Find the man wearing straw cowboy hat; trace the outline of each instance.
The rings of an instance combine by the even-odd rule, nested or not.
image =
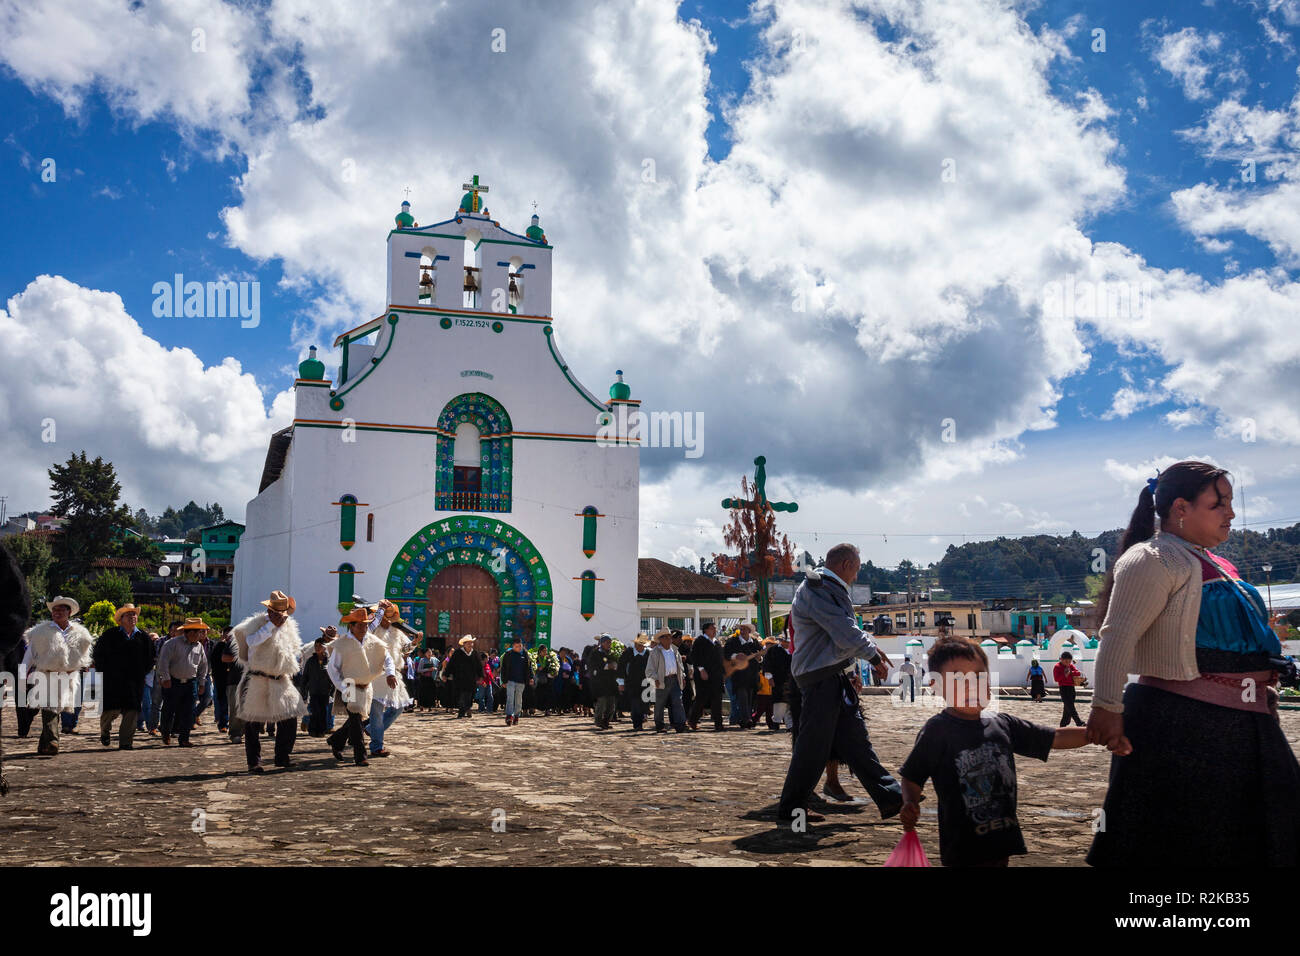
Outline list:
[[[296,600],[276,589],[262,604],[267,611],[249,617],[231,629],[231,637],[236,646],[236,657],[243,670],[235,697],[237,714],[244,723],[244,742],[249,773],[262,773],[261,754],[261,738],[264,728],[275,727],[274,765],[285,769],[291,765],[290,755],[296,741],[298,720],[308,711],[293,678],[301,668],[303,646],[297,625],[291,616],[296,609]]]
[[[345,723],[337,729],[327,739],[334,757],[340,761],[344,760],[342,749],[345,744],[352,746],[356,766],[369,766],[362,734],[362,722],[369,717],[374,697],[374,683],[382,679],[391,690],[397,683],[395,665],[386,645],[372,634],[372,610],[359,604],[339,621],[347,627],[347,633],[339,637],[334,643],[326,671],[338,692],[335,703],[335,713],[346,718]]]
[[[403,680],[399,678],[395,684],[381,683],[375,687],[368,723],[368,730],[370,738],[370,757],[388,757],[390,752],[384,747],[384,734],[412,700]],[[380,600],[376,607],[376,614],[371,628],[376,638],[386,646],[395,668],[401,667],[405,653],[412,643],[395,624],[401,621],[398,606],[386,600]]]
[[[664,720],[664,705],[669,704],[669,718],[676,733],[686,732],[686,717],[682,699],[682,691],[685,686],[685,666],[682,656],[672,642],[673,632],[664,628],[655,635],[656,646],[651,649],[648,655],[645,670],[646,679],[653,682],[655,691],[654,723],[656,732],[662,733],[666,732]]]
[[[109,747],[113,720],[119,718],[118,749],[131,750],[145,688],[145,678],[154,663],[154,652],[149,636],[137,626],[140,609],[128,602],[113,613],[116,625],[104,631],[95,643],[92,656],[94,667],[101,679],[100,700],[101,704],[100,733],[101,745]]]
[[[90,656],[93,640],[86,628],[70,619],[79,612],[79,605],[74,599],[60,595],[47,604],[53,620],[41,622],[28,629],[24,636],[29,646],[22,663],[24,673],[36,675],[37,682],[34,693],[41,708],[42,728],[37,753],[44,756],[53,756],[58,753],[62,711],[72,712],[76,708],[79,688],[79,672],[90,665]]]
[[[208,626],[202,618],[186,618],[177,636],[167,642],[160,653],[158,664],[158,674],[166,701],[161,730],[163,745],[169,745],[173,732],[177,735],[179,747],[191,747],[190,737],[199,688],[205,684],[209,670],[207,655],[201,642],[208,632]]]
[[[477,640],[471,635],[465,634],[458,642],[458,649],[450,655],[446,665],[446,670],[452,681],[454,687],[458,709],[458,718],[470,718],[474,694],[479,680],[483,673],[482,658],[473,650]]]

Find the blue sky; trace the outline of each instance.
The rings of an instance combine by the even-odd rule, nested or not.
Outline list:
[[[119,295],[125,315],[161,350],[159,369],[137,368],[173,408],[166,425],[133,425],[110,441],[102,417],[75,411],[104,406],[112,422],[141,417],[88,384],[64,406],[65,441],[138,461],[141,455],[186,460],[186,488],[158,479],[147,465],[125,466],[128,501],[154,511],[191,497],[221,501],[229,514],[254,492],[274,403],[307,344],[328,345],[333,335],[382,308],[382,243],[406,184],[419,219],[433,222],[477,171],[493,184],[493,210],[508,228],[522,229],[537,198],[559,256],[572,256],[556,287],[560,346],[593,390],[625,364],[638,395],[704,407],[722,362],[714,344],[734,315],[753,315],[786,300],[797,275],[772,278],[780,241],[801,249],[817,288],[827,290],[826,319],[844,325],[825,343],[828,382],[860,386],[876,421],[835,423],[853,438],[826,443],[825,461],[800,448],[797,405],[773,387],[763,445],[775,449],[791,484],[827,504],[791,530],[834,533],[835,524],[894,528],[897,537],[931,523],[960,536],[974,500],[993,502],[1011,469],[1028,483],[1015,500],[1002,502],[999,531],[1098,530],[1120,524],[1131,492],[1124,484],[1146,464],[1198,455],[1246,467],[1265,512],[1300,515],[1300,476],[1290,466],[1300,433],[1287,414],[1296,362],[1276,336],[1295,276],[1294,236],[1258,212],[1263,199],[1285,210],[1294,165],[1297,7],[1290,2],[1027,4],[1012,14],[977,0],[937,2],[924,8],[878,0],[858,6],[687,0],[673,13],[598,7],[589,30],[578,7],[555,7],[549,22],[519,23],[522,9],[498,3],[438,15],[447,43],[463,45],[509,23],[512,53],[478,60],[449,46],[443,39],[394,41],[394,58],[410,57],[408,75],[429,81],[386,79],[379,67],[358,63],[347,29],[293,3],[240,8],[193,0],[182,15],[105,1],[87,5],[73,37],[64,10],[3,6],[7,40],[0,41],[0,187],[6,200],[0,299],[23,296],[38,275],[72,283],[10,310],[9,321],[37,325],[71,295]],[[1154,277],[1183,319],[1204,307],[1204,321],[1270,359],[1259,381],[1231,382],[1244,372],[1183,324],[1130,335],[1120,324],[1079,321],[1065,340],[1022,303],[1010,312],[982,312],[1021,277],[1032,284],[1064,274],[1042,271],[1049,230],[1069,232],[1069,274]],[[705,504],[730,486],[756,451],[718,420],[711,430],[719,449],[691,474],[696,494],[667,499],[686,466],[665,453],[644,456],[643,552],[688,559],[717,533]],[[241,331],[228,319],[155,318],[153,283],[185,277],[256,279],[261,285],[261,325]],[[953,141],[999,199],[962,194],[959,224],[947,229],[905,171],[895,197],[885,171],[889,157],[926,146],[939,161]],[[39,507],[49,449],[29,440],[41,401],[20,399],[22,374],[6,368],[13,446],[28,475],[3,489],[15,508]],[[420,139],[439,107],[408,91],[464,86],[465,100],[523,100],[484,126],[468,124],[452,139]],[[630,242],[603,246],[601,234],[564,199],[588,190],[609,220],[673,245],[648,265],[628,261]],[[610,308],[655,309],[658,288],[681,285],[671,334],[642,356],[646,322],[604,335]],[[886,240],[915,210],[934,254],[897,269],[899,289],[854,261],[886,271],[897,241]],[[1003,108],[961,33],[962,23],[1030,94]],[[654,153],[673,184],[661,196],[627,198],[619,166]],[[918,423],[935,428],[949,389],[975,442],[954,461]],[[785,368],[768,343],[742,364],[826,405],[806,374]],[[350,191],[328,181],[340,156],[385,166],[383,182]],[[712,223],[754,207],[752,237],[707,235],[690,211],[710,209]],[[934,125],[907,131],[923,111],[890,107],[888,83],[924,90]],[[1007,276],[959,266],[1018,234]],[[1006,368],[964,363],[978,326],[1008,355]],[[1237,107],[1272,132],[1209,145]],[[834,198],[818,207],[822,226],[791,218],[797,183]],[[1052,493],[1053,473],[1067,460],[1096,483],[1070,494],[1071,506]],[[881,546],[877,562],[937,557],[946,541],[927,541],[915,554]],[[193,22],[207,24],[212,53],[184,60]],[[793,57],[790,32],[806,29],[818,63]],[[64,64],[34,54],[52,36],[68,37]],[[609,273],[589,289],[572,266],[576,259]],[[1240,156],[1261,156],[1256,183],[1242,184]],[[377,37],[384,23],[402,24],[400,4],[375,12]],[[1273,298],[1261,311],[1278,323],[1240,320],[1255,315],[1247,295]],[[1245,446],[1233,438],[1246,418],[1265,436]],[[769,343],[790,323],[776,314],[756,338]],[[845,135],[861,154],[839,155],[823,144]],[[955,510],[937,517],[922,502],[946,498]],[[793,332],[811,342],[827,328],[816,323]],[[56,182],[41,182],[42,160],[57,164]],[[1095,27],[1106,31],[1104,52],[1092,52]]]

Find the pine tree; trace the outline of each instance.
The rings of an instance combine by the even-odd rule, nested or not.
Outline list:
[[[133,520],[128,508],[117,503],[121,490],[113,465],[99,457],[91,461],[83,451],[72,455],[64,465],[55,464],[48,471],[54,503],[51,513],[64,519],[62,531],[55,539],[56,578],[78,578],[86,574],[95,559],[113,554],[116,529],[131,526]]]

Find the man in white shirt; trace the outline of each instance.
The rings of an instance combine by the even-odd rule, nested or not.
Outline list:
[[[346,744],[351,746],[356,766],[369,766],[362,734],[362,722],[369,717],[374,697],[372,683],[382,677],[390,689],[397,686],[395,665],[387,646],[370,632],[378,627],[379,620],[366,607],[358,606],[339,621],[347,626],[347,633],[336,640],[327,666],[327,672],[339,695],[336,701],[336,714],[341,701],[347,721],[326,739],[336,760],[343,760],[342,748]]]
[[[646,679],[653,682],[655,697],[654,721],[657,734],[666,732],[663,713],[665,703],[669,704],[670,718],[674,730],[679,733],[686,730],[686,717],[682,701],[682,693],[685,683],[684,663],[679,652],[672,642],[672,632],[665,629],[655,635],[656,646],[650,650],[645,670]],[[633,688],[634,693],[641,693],[642,688]]]
[[[58,754],[62,712],[71,713],[77,708],[80,687],[79,672],[90,665],[93,640],[86,628],[70,619],[79,611],[79,604],[72,598],[57,596],[48,605],[52,620],[38,623],[24,633],[28,646],[20,666],[25,674],[34,676],[37,685],[33,688],[36,703],[41,707],[42,727],[37,753],[45,757]]]

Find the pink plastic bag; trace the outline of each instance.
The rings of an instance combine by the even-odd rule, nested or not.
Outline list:
[[[927,867],[931,865],[928,861],[918,836],[915,830],[905,832],[902,838],[883,865],[887,867]]]

